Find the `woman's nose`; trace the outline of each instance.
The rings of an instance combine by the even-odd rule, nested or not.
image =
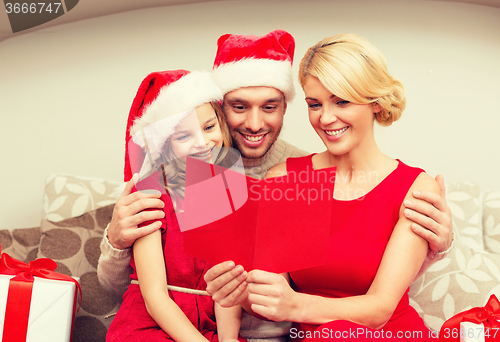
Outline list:
[[[320,121],[323,125],[328,125],[337,121],[338,119],[336,115],[336,112],[334,108],[326,106],[323,110],[323,113],[321,114]]]

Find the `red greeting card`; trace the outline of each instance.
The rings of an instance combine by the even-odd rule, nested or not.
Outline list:
[[[242,265],[247,270],[258,269],[279,273],[318,266],[325,264],[327,255],[330,229],[332,222],[332,202],[334,186],[335,169],[327,169],[301,174],[290,173],[286,176],[263,180],[256,180],[248,177],[241,173],[242,168],[227,168],[188,158],[186,169],[186,183],[183,219],[180,223],[184,238],[184,249],[185,253],[215,264],[230,260]]]

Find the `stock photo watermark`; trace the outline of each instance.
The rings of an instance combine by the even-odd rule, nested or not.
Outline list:
[[[32,28],[53,20],[65,14],[74,8],[78,4],[79,0],[65,0],[44,2],[40,1],[18,1],[4,0],[5,10],[10,22],[10,25],[13,33],[19,32],[28,29]]]
[[[378,172],[374,171],[367,172],[363,171],[355,171],[339,172],[332,168],[328,169],[314,170],[308,170],[308,169],[297,172],[292,172],[270,179],[259,179],[256,177],[249,180],[248,188],[249,200],[258,201],[294,201],[298,200],[307,201],[308,205],[317,201],[321,201],[333,199],[346,199],[363,200],[366,194],[370,190],[350,186],[349,183],[353,181],[358,185],[367,184],[379,184],[379,178]],[[331,186],[340,180],[347,185],[342,188]],[[283,183],[289,186],[283,187],[268,186],[269,183],[278,184]],[[308,185],[317,184],[320,186],[312,188]]]
[[[341,340],[350,339],[389,339],[393,338],[404,339],[413,339],[418,340],[424,337],[422,331],[391,331],[382,329],[378,330],[375,330],[364,327],[359,327],[354,329],[350,328],[347,330],[336,330],[328,328],[312,331],[305,331],[294,328],[290,328],[290,338],[309,338],[330,340],[335,339]],[[429,335],[428,338],[436,338],[435,332],[429,331]]]

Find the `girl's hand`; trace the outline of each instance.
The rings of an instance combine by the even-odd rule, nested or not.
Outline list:
[[[251,305],[252,311],[270,320],[277,321],[299,321],[294,318],[299,310],[299,296],[290,286],[285,276],[259,270],[253,270],[248,273],[247,281],[248,283],[248,301]]]
[[[227,308],[232,306],[241,304],[246,298],[247,294],[246,290],[247,284],[246,279],[247,273],[241,265],[235,265],[233,261],[228,261],[216,265],[209,269],[204,276],[207,286],[206,290],[211,295],[213,300],[223,307]]]

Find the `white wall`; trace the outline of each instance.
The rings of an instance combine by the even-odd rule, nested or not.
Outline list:
[[[50,173],[64,173],[117,180],[122,180],[125,120],[131,103],[141,79],[151,71],[182,68],[191,69],[210,69],[216,49],[216,38],[226,33],[263,35],[276,28],[288,30],[297,40],[295,74],[300,59],[308,47],[325,37],[343,32],[362,34],[386,55],[392,74],[403,81],[407,89],[408,105],[402,119],[391,127],[377,129],[377,138],[382,151],[409,164],[424,167],[430,174],[443,173],[447,181],[473,180],[488,188],[500,190],[497,178],[500,168],[498,151],[500,118],[497,101],[500,91],[500,9],[460,3],[427,1],[365,0],[348,1],[314,0],[262,1],[258,0],[193,4],[136,11],[63,25],[19,36],[0,43],[0,84],[1,146],[0,229],[39,226],[44,180]],[[322,143],[309,126],[303,95],[297,83],[298,96],[288,108],[282,138],[312,152],[322,150]]]

